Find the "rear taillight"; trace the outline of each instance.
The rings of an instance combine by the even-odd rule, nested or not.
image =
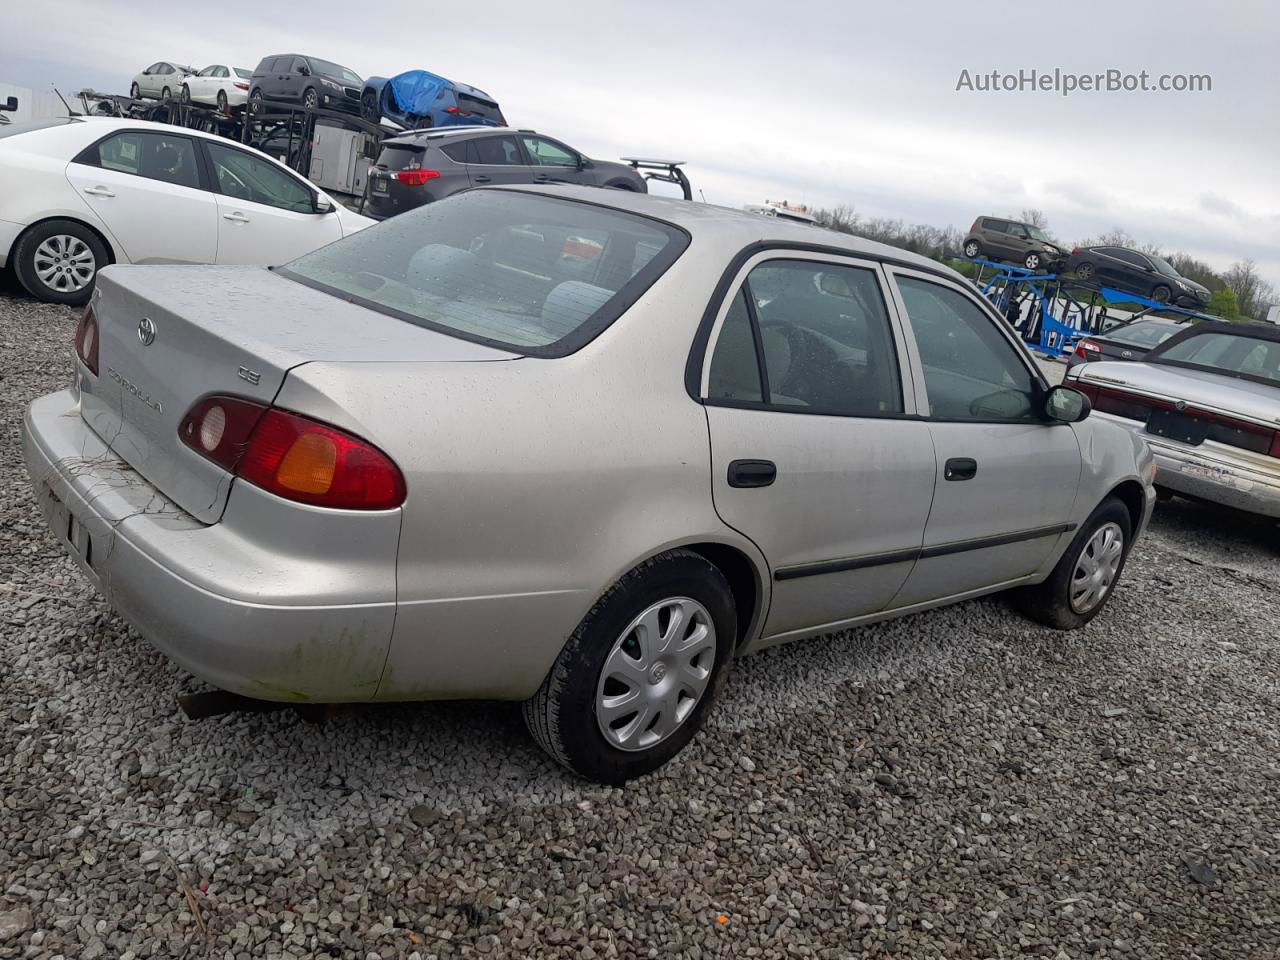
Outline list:
[[[1074,255],[1078,255],[1081,253],[1081,249],[1078,247],[1073,247],[1071,254]]]
[[[406,170],[398,172],[396,175],[398,181],[406,185],[413,186],[421,186],[432,180],[440,177],[441,173],[437,170],[420,170]]]
[[[456,115],[460,113],[459,107],[455,106],[450,107],[446,108],[445,112],[452,115]]]
[[[1088,340],[1081,340],[1074,351],[1076,356],[1086,359],[1092,359],[1091,354],[1101,355],[1101,347],[1095,342]]]
[[[236,89],[248,91],[249,87],[249,83],[243,83],[237,82],[233,84]]]
[[[93,375],[97,376],[99,371],[99,330],[93,306],[89,305],[85,308],[76,330],[74,340],[76,352],[80,360]]]
[[[1273,435],[1272,443],[1268,454],[1272,457],[1280,458],[1280,431],[1276,431]]]
[[[249,482],[283,498],[312,505],[341,509],[373,510],[390,509],[402,504],[406,495],[405,481],[397,466],[380,450],[349,433],[302,416],[233,397],[213,396],[200,401],[184,418],[179,430],[181,440],[193,450]]]

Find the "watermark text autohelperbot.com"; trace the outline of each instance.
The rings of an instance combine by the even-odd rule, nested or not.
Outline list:
[[[973,71],[962,69],[956,83],[955,92],[996,93],[1051,93],[1066,97],[1078,92],[1128,93],[1212,93],[1213,80],[1210,74],[1155,74],[1145,70],[1134,72],[1112,69],[1091,73],[1077,73],[1056,69],[1049,71],[1026,69],[1015,71]]]

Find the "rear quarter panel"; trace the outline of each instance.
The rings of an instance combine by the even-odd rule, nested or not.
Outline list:
[[[702,541],[730,543],[749,553],[760,572],[765,565],[754,546],[719,521],[711,502],[709,445],[705,412],[683,389],[684,362],[703,307],[720,270],[700,272],[682,259],[684,282],[672,271],[598,339],[568,358],[459,363],[308,364],[290,373],[276,404],[334,422],[378,444],[401,466],[408,486],[397,572],[398,612],[392,646],[378,699],[451,698],[526,698],[536,690],[568,636],[606,588],[638,562],[673,545]]]

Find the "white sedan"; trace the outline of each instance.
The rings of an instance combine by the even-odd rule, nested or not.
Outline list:
[[[195,72],[193,67],[171,61],[161,61],[152,64],[135,76],[131,84],[130,95],[133,99],[144,98],[156,98],[166,100],[178,95],[182,81],[189,75]]]
[[[180,96],[184,103],[197,103],[215,105],[224,112],[230,107],[241,106],[246,102],[252,71],[215,63],[183,79]]]
[[[0,183],[22,184],[22,190],[0,190],[0,267],[11,264],[20,282],[33,296],[52,302],[77,305],[88,300],[99,268],[112,263],[153,263],[269,265],[283,263],[375,223],[346,209],[298,174],[261,152],[224,138],[190,129],[127,119],[76,117],[9,125],[0,129]]]

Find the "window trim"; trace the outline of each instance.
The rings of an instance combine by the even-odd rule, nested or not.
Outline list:
[[[179,128],[172,134],[154,129],[134,128],[117,128],[98,138],[82,149],[71,159],[70,163],[76,163],[102,170],[181,188],[211,192],[209,181],[209,172],[203,150],[202,138],[188,135]],[[175,139],[184,139],[192,144],[195,157],[196,172],[198,184],[194,187],[184,184],[178,184],[137,173],[102,167],[98,150],[100,144],[123,134],[133,134],[157,136],[168,136]]]
[[[467,166],[498,170],[517,170],[523,167],[530,166],[528,157],[521,142],[519,137],[511,133],[493,132],[468,136],[465,141],[468,156],[473,155],[477,157],[477,162],[464,161]],[[504,137],[512,139],[516,146],[518,155],[526,162],[510,164],[490,164],[478,162],[478,143],[485,139],[499,139]]]
[[[529,166],[540,168],[545,167],[564,170],[571,169],[582,169],[584,159],[584,155],[565,144],[555,139],[541,134],[524,132],[516,134],[518,144],[527,161]],[[555,164],[544,164],[537,161],[525,142],[527,138],[545,141],[565,151],[568,156],[576,158],[574,163],[569,165]]]
[[[963,284],[943,275],[903,265],[886,265],[895,306],[908,339],[908,348],[916,391],[916,407],[928,421],[941,423],[1036,424],[1054,425],[1060,422],[1047,420],[1039,410],[1041,400],[1051,387],[1035,363],[1025,345],[985,297],[976,295]],[[978,307],[1008,344],[1031,378],[1033,406],[1032,418],[961,418],[939,417],[931,415],[924,369],[913,327],[897,281],[899,275],[938,285],[954,291]]]
[[[907,342],[898,311],[891,295],[891,287],[881,261],[849,251],[844,253],[795,245],[757,244],[739,253],[722,278],[705,313],[686,368],[686,389],[690,388],[689,373],[697,377],[690,396],[702,405],[755,410],[761,412],[862,419],[918,419],[918,407],[914,385],[915,375],[908,360]],[[875,278],[882,298],[897,363],[902,413],[853,413],[816,407],[708,397],[711,364],[720,333],[735,298],[746,289],[745,301],[751,323],[761,377],[762,396],[770,397],[767,369],[756,307],[748,286],[749,274],[761,264],[778,260],[792,260],[802,263],[825,263],[870,271]]]

